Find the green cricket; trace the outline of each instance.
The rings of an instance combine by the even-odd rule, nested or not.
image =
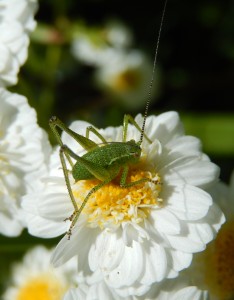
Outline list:
[[[73,131],[69,128],[60,120],[55,116],[51,117],[49,124],[60,146],[60,158],[67,188],[70,198],[74,208],[74,212],[67,218],[64,220],[70,220],[71,224],[67,234],[69,240],[73,231],[72,230],[77,221],[90,196],[117,177],[121,173],[119,185],[122,188],[126,188],[146,182],[157,183],[149,178],[143,178],[139,180],[131,182],[127,182],[128,171],[131,166],[139,163],[142,151],[141,147],[144,137],[148,143],[152,143],[148,136],[144,133],[150,100],[151,100],[151,92],[155,71],[157,54],[161,31],[167,0],[165,0],[157,41],[153,68],[149,91],[149,96],[146,105],[142,127],[139,126],[131,115],[125,115],[123,121],[123,125],[122,142],[107,142],[105,138],[92,126],[87,127],[85,136],[79,134]],[[75,198],[73,194],[69,177],[69,173],[71,173],[74,181],[98,179],[100,182],[90,190],[79,207],[76,202]],[[73,152],[68,146],[63,143],[59,133],[58,128],[69,135],[87,151],[82,157]],[[131,140],[127,141],[127,133],[129,122],[139,131],[140,136],[139,141]],[[94,134],[100,139],[100,143],[96,143],[89,138],[91,132]],[[69,163],[71,170],[67,169],[67,162]],[[75,165],[73,162],[71,158],[75,159]]]

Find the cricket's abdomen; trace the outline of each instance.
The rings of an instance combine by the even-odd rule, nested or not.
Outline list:
[[[86,160],[92,163],[95,168],[95,164],[96,165],[110,171],[112,170],[115,165],[118,169],[127,164],[132,164],[138,162],[140,157],[141,151],[139,146],[134,142],[120,143],[122,142],[114,142],[116,143],[111,143],[100,147],[96,147],[82,156],[82,159]],[[89,172],[85,166],[77,162],[74,166],[72,172],[73,177],[76,181],[79,180],[86,180],[95,178],[93,174]]]

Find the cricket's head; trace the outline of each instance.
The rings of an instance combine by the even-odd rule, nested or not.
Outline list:
[[[141,149],[140,145],[133,140],[129,140],[131,141],[126,142],[127,149],[126,149],[128,153],[131,157],[131,159],[132,163],[135,163],[139,162],[141,155]]]

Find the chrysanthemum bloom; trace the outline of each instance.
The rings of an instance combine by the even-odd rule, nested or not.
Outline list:
[[[217,206],[213,204],[212,197],[205,190],[218,180],[219,169],[201,151],[200,141],[193,137],[184,135],[183,127],[176,112],[167,112],[156,117],[152,116],[147,118],[145,134],[154,142],[150,143],[144,138],[142,145],[142,156],[139,164],[129,169],[127,182],[135,181],[147,177],[155,181],[135,185],[128,188],[120,188],[119,177],[105,185],[90,197],[77,222],[72,230],[71,240],[66,235],[59,243],[51,259],[56,267],[61,265],[74,256],[78,256],[78,269],[86,275],[95,274],[104,279],[105,283],[123,297],[131,295],[144,295],[150,288],[153,283],[178,276],[178,272],[189,266],[191,262],[193,253],[204,250],[207,243],[213,239],[224,220],[223,215]],[[71,215],[74,210],[67,192],[57,154],[57,163],[53,155],[51,162],[51,178],[47,178],[42,193],[25,197],[23,205],[31,216],[39,214],[38,220],[28,224],[30,233],[47,237],[55,236],[65,228],[63,220]],[[71,187],[78,206],[80,205],[89,191],[97,184],[99,180],[90,180],[74,182],[71,177]],[[114,128],[110,127],[99,131],[108,142],[115,141],[122,141],[122,127]],[[62,139],[64,143],[81,156],[85,151],[71,137],[63,134]],[[133,126],[129,125],[127,136],[127,140],[139,141],[140,132]],[[75,131],[84,135],[89,124],[82,122],[74,122],[71,127]],[[141,126],[143,118],[139,115],[135,120]],[[100,144],[99,138],[91,134],[91,139]],[[45,229],[40,233],[41,227]]]
[[[199,289],[206,290],[208,293],[206,299],[215,300],[232,300],[234,297],[234,242],[234,172],[231,178],[230,187],[220,181],[212,191],[215,200],[223,210],[226,220],[226,221],[218,233],[217,237],[207,246],[206,250],[195,255],[192,263],[189,269],[182,272],[183,278],[197,286]]]
[[[52,250],[49,250],[42,246],[36,246],[36,247],[28,251],[23,258],[22,262],[13,265],[12,270],[12,275],[10,282],[5,291],[2,300],[62,300],[64,295],[68,288],[77,286],[77,282],[80,280],[76,271],[76,263],[72,260],[59,269],[55,269],[50,263],[50,258]]]
[[[5,86],[12,85],[17,83],[17,75],[20,67],[25,63],[27,56],[29,42],[29,38],[28,34],[35,28],[35,22],[33,19],[36,9],[36,1],[32,0],[2,0],[0,3],[0,53],[1,57],[0,68],[0,86]]]
[[[50,155],[51,150],[47,136],[43,130],[37,125],[36,112],[28,104],[26,98],[17,94],[13,94],[3,89],[0,89],[0,104],[1,108],[0,113],[0,191],[0,233],[7,236],[16,236],[20,234],[24,225],[24,215],[21,209],[21,198],[26,192],[31,192],[40,187],[40,177],[45,175],[48,163],[47,160]]]

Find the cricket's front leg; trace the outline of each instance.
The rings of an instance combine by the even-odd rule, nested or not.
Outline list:
[[[142,134],[147,141],[151,144],[152,142],[147,135],[143,132],[142,133],[142,128],[137,124],[135,120],[131,115],[128,114],[124,115],[123,126],[123,138],[122,136],[123,142],[126,142],[127,138],[127,133],[129,122],[133,125],[134,125],[137,130]]]
[[[86,138],[89,139],[90,132],[91,132],[97,136],[101,141],[102,143],[106,144],[107,142],[103,136],[99,133],[97,129],[96,129],[92,126],[90,126],[86,128]]]
[[[126,182],[129,169],[129,167],[124,165],[123,170],[120,180],[120,186],[124,188],[126,188],[140,184],[144,182],[151,182],[155,184],[159,184],[157,183],[159,182],[146,177],[132,182],[126,183],[128,182]]]

